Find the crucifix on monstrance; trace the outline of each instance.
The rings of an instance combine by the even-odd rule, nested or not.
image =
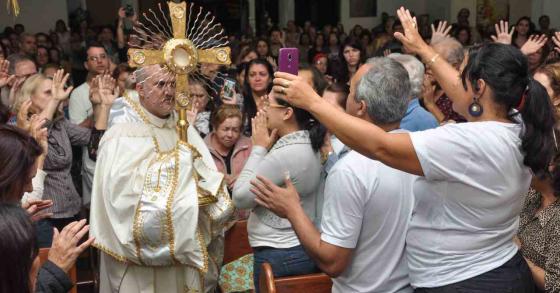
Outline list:
[[[140,24],[140,28],[135,27],[138,40],[143,43],[142,47],[128,49],[129,63],[130,67],[141,67],[158,64],[162,65],[162,70],[167,70],[169,74],[174,74],[176,79],[176,91],[175,95],[176,107],[179,117],[177,124],[177,128],[180,140],[187,143],[187,111],[191,106],[188,83],[190,75],[197,74],[199,63],[207,63],[223,65],[231,64],[230,55],[230,48],[226,46],[228,42],[220,23],[214,23],[215,17],[209,18],[210,13],[206,13],[202,19],[202,7],[194,11],[196,18],[192,19],[194,5],[184,2],[178,3],[168,2],[169,11],[172,27],[172,32],[169,31],[170,27],[167,18],[160,5],[159,7],[166,25],[159,19],[150,8],[149,12],[153,15],[153,19],[144,12],[143,16],[151,25]]]

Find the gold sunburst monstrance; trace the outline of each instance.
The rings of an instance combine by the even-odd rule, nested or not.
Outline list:
[[[189,20],[187,16],[187,5],[194,5],[184,2],[178,3],[168,2],[169,11],[171,19],[173,34],[173,38],[167,40],[160,50],[132,48],[128,50],[129,64],[132,67],[141,67],[158,64],[164,66],[170,71],[174,73],[176,78],[176,91],[175,95],[176,107],[179,117],[177,124],[178,135],[181,141],[187,142],[187,130],[188,126],[187,117],[187,111],[191,104],[190,99],[188,83],[190,73],[197,69],[198,63],[206,63],[223,65],[227,65],[231,64],[230,51],[230,47],[223,47],[204,49],[198,49],[192,40],[188,39],[186,33],[186,25]]]

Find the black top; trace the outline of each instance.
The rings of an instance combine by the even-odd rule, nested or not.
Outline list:
[[[226,172],[227,174],[231,174],[231,159],[233,152],[233,147],[228,153],[226,156],[222,156],[223,160],[224,159],[226,167]]]

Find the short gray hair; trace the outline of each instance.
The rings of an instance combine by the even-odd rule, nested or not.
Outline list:
[[[441,55],[445,60],[453,66],[458,68],[463,61],[465,57],[465,52],[462,44],[453,38],[446,38],[432,45],[435,51]]]
[[[403,118],[406,113],[408,105],[410,90],[410,85],[408,73],[402,65],[391,59],[384,57],[370,58],[367,63],[373,66],[359,81],[356,88],[355,100],[358,102],[362,101],[366,102],[369,117],[375,122],[381,124],[388,124],[398,122]]]
[[[8,74],[13,75],[15,74],[17,64],[28,61],[34,63],[32,59],[25,55],[20,53],[16,53],[12,54],[7,57],[7,61],[9,61],[10,62],[8,70]]]
[[[396,61],[402,65],[407,71],[409,76],[410,82],[410,93],[413,98],[419,98],[422,92],[423,81],[424,77],[425,69],[424,65],[415,57],[410,55],[406,55],[398,53],[391,53],[388,57]]]

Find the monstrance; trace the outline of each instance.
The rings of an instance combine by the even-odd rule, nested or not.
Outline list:
[[[158,64],[162,65],[164,69],[174,74],[176,81],[176,91],[175,95],[176,107],[179,117],[177,124],[177,128],[180,140],[187,143],[187,111],[191,105],[188,82],[190,74],[197,70],[199,63],[226,65],[231,63],[229,47],[224,47],[227,43],[227,37],[223,36],[223,29],[212,35],[213,31],[220,27],[219,23],[213,24],[215,18],[207,19],[208,14],[199,22],[199,18],[202,12],[201,7],[190,30],[186,25],[193,22],[190,18],[193,12],[193,4],[168,2],[169,11],[172,27],[172,38],[166,40],[165,27],[159,19],[155,18],[159,25],[144,14],[145,18],[160,32],[156,33],[145,25],[140,39],[144,38],[144,43],[152,47],[161,47],[156,49],[138,48],[132,48],[128,50],[129,62],[130,67],[141,67]],[[191,6],[189,12],[187,10],[187,6]],[[151,13],[156,17],[151,9]]]
[[[143,71],[143,67],[157,64],[161,66],[160,71],[165,73],[162,81],[167,82],[174,75],[176,84],[175,99],[175,106],[178,113],[177,130],[180,140],[187,143],[187,131],[188,127],[187,112],[192,105],[189,90],[189,77],[207,82],[198,71],[201,63],[224,65],[230,65],[230,48],[226,46],[229,42],[220,24],[214,22],[215,18],[210,16],[210,12],[203,14],[202,7],[198,7],[198,13],[193,12],[194,4],[168,2],[169,14],[171,21],[171,28],[166,14],[160,3],[159,8],[161,13],[159,17],[150,9],[151,15],[143,14],[145,22],[139,21],[138,26],[134,26],[136,41],[128,51],[129,65]],[[199,205],[205,205],[217,201],[215,197],[199,192]]]

